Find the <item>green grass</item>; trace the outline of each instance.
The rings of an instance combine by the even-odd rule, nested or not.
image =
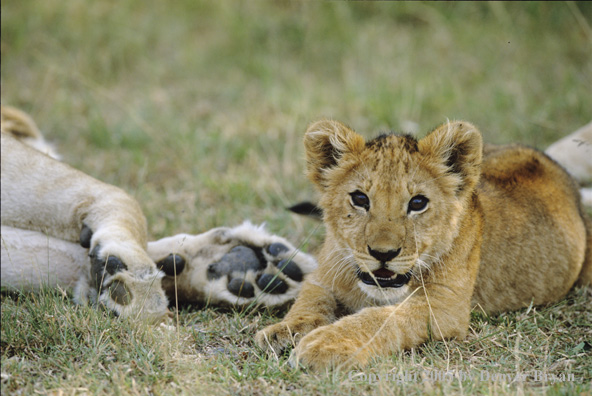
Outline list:
[[[114,318],[104,312],[74,305],[61,293],[50,291],[37,295],[15,295],[2,297],[2,389],[5,394],[59,393],[128,394],[358,394],[365,392],[388,394],[511,393],[577,394],[589,391],[591,336],[589,325],[592,321],[589,305],[590,291],[580,289],[571,293],[566,300],[551,306],[490,317],[474,313],[468,338],[462,341],[432,342],[414,350],[377,360],[368,369],[316,374],[290,369],[283,358],[279,361],[263,355],[253,342],[253,332],[277,319],[268,312],[233,312],[210,308],[185,309],[180,312],[180,326],[173,328],[145,326]],[[552,383],[552,376],[565,375],[568,381]],[[535,376],[548,375],[548,382],[535,381]],[[525,380],[512,382],[517,374],[526,376]],[[457,375],[444,378],[446,372]],[[512,376],[502,380],[498,375]],[[401,374],[406,379],[396,382]]]
[[[447,119],[466,119],[478,125],[489,143],[519,142],[541,148],[590,121],[592,74],[592,8],[589,3],[417,2],[402,3],[227,1],[132,1],[31,0],[1,2],[1,101],[29,112],[69,163],[100,179],[124,188],[139,200],[148,218],[151,237],[157,238],[179,232],[201,232],[216,226],[237,224],[248,218],[299,244],[313,234],[307,247],[313,252],[323,239],[314,222],[288,214],[283,208],[298,201],[316,197],[305,175],[301,138],[308,123],[325,116],[344,121],[369,138],[384,130],[424,133]],[[360,375],[349,378],[349,372],[313,374],[289,369],[283,357],[279,362],[260,353],[251,340],[255,331],[278,320],[279,313],[222,311],[211,308],[182,310],[177,330],[138,326],[96,310],[76,306],[59,292],[47,291],[37,295],[2,295],[2,394],[315,394],[525,393],[572,394],[592,392],[590,293],[581,289],[559,304],[486,318],[475,312],[468,340],[430,343],[421,348],[378,361]],[[393,374],[406,371],[419,373],[454,370],[472,373],[471,381],[409,382],[357,381],[370,373]],[[480,373],[532,373],[574,374],[578,381],[557,384],[480,379]]]

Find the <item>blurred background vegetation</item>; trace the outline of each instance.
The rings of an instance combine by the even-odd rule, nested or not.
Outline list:
[[[198,232],[214,226],[235,224],[246,218],[268,222],[272,231],[301,239],[310,225],[284,212],[285,205],[315,196],[305,177],[301,139],[307,124],[323,116],[341,120],[368,137],[384,131],[418,132],[420,136],[447,119],[467,119],[478,125],[490,143],[520,142],[541,148],[591,120],[592,52],[591,3],[566,2],[397,2],[193,1],[156,1],[11,0],[2,2],[1,31],[1,100],[29,112],[69,163],[105,181],[118,185],[137,196],[146,212],[154,238],[177,232]]]
[[[216,226],[237,224],[248,218],[300,244],[311,237],[305,248],[313,251],[323,237],[315,222],[291,215],[283,208],[315,195],[304,175],[302,136],[308,124],[323,116],[341,120],[369,138],[383,131],[412,132],[420,136],[447,119],[466,119],[479,126],[487,141],[497,143],[519,142],[541,148],[590,121],[592,105],[592,2],[382,2],[134,0],[4,0],[1,4],[1,101],[29,112],[68,163],[100,179],[124,188],[138,199],[147,216],[153,239],[179,232],[198,233]],[[529,385],[487,381],[469,383],[368,385],[339,377],[296,374],[274,360],[260,357],[252,342],[252,333],[278,318],[258,315],[223,315],[211,310],[183,312],[176,332],[163,336],[159,329],[132,330],[125,322],[63,302],[61,293],[2,300],[2,393],[53,393],[142,394],[257,394],[286,393],[357,394],[376,391],[386,393],[523,393]],[[582,291],[542,313],[536,309],[491,318],[474,315],[468,340],[429,344],[418,352],[394,356],[376,370],[487,370],[505,373],[538,370],[575,373],[579,380],[590,376],[589,341],[589,297]],[[590,392],[589,384],[577,382],[566,393]],[[561,383],[549,394],[563,394]]]

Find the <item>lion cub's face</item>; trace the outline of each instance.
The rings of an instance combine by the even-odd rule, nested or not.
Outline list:
[[[395,302],[407,294],[410,284],[421,282],[422,277],[429,276],[431,269],[436,269],[441,256],[449,250],[458,231],[458,221],[479,177],[482,147],[481,136],[473,126],[467,123],[455,123],[445,124],[420,141],[408,136],[382,136],[367,142],[359,135],[340,123],[332,121],[320,121],[310,126],[305,138],[309,176],[321,192],[321,205],[328,234],[326,243],[330,243],[335,256],[333,271],[341,271],[344,264],[357,273],[359,286],[369,297],[381,301]]]

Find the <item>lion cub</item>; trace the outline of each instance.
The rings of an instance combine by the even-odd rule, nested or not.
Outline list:
[[[450,122],[439,127],[419,141],[409,136],[384,135],[368,142],[343,124],[333,121],[320,121],[310,126],[305,136],[308,174],[321,193],[320,201],[326,228],[326,239],[319,256],[319,267],[306,281],[294,305],[281,323],[267,327],[256,335],[257,344],[278,352],[297,341],[292,359],[314,369],[365,364],[373,357],[415,347],[429,339],[464,338],[467,332],[471,309],[477,306],[489,313],[518,309],[532,304],[546,304],[562,298],[574,284],[589,284],[592,279],[591,228],[582,209],[577,186],[564,170],[541,152],[521,146],[483,147],[480,132],[468,122]]]

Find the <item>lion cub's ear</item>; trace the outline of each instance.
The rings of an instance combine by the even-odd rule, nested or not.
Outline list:
[[[326,187],[325,176],[326,171],[336,166],[338,162],[345,154],[361,152],[365,146],[365,142],[362,136],[356,133],[348,127],[337,121],[327,120],[321,120],[310,125],[305,135],[304,139],[307,161],[307,170],[308,176],[315,184],[321,188]]]
[[[474,188],[479,178],[481,170],[482,152],[483,146],[481,134],[475,126],[467,122],[461,121],[455,121],[441,125],[424,138],[419,141],[419,150],[424,153],[431,155],[438,159],[448,168],[448,172],[460,176],[460,183],[457,187],[457,192],[470,191]]]

